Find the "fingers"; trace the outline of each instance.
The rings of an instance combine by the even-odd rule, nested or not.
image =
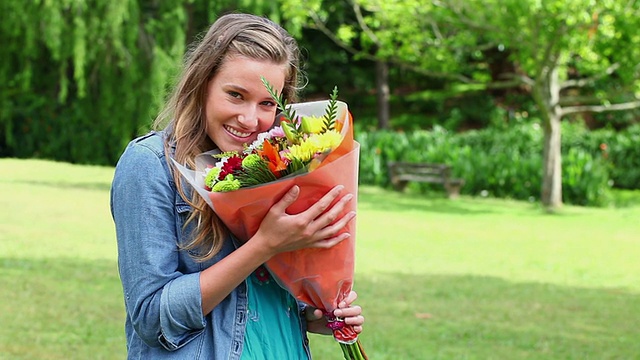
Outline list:
[[[362,332],[362,326],[366,320],[362,314],[362,310],[360,306],[351,306],[349,307],[341,308],[334,310],[334,316],[338,317],[343,319],[346,324],[353,326],[354,331],[358,333]]]
[[[358,333],[362,332],[362,327],[365,321],[365,320],[363,316],[358,316],[354,317],[348,317],[344,319],[345,324],[353,326],[354,330]]]
[[[356,292],[352,290],[343,301],[342,300],[338,306],[339,308],[343,308],[347,307],[356,300],[358,296]]]
[[[300,193],[300,189],[298,185],[293,185],[285,194],[281,199],[281,200],[274,204],[271,209],[276,211],[280,213],[285,213],[286,209],[292,204],[296,201]]]
[[[355,211],[351,211],[341,217],[348,203],[354,198],[354,194],[348,194],[344,196],[327,211],[320,214],[312,221],[309,226],[313,227],[313,231],[317,231],[317,235],[321,240],[316,244],[322,248],[328,248],[348,238],[351,235],[347,233],[338,234],[356,215]],[[315,204],[319,207],[314,209],[315,205],[307,210],[313,216],[317,210],[321,209],[325,211],[327,204],[323,201],[328,201],[329,206],[339,193],[332,194],[333,191],[337,191],[339,187],[336,187]]]
[[[347,239],[351,236],[349,233],[341,233],[334,237],[328,238],[321,238],[321,239],[314,242],[310,247],[323,249],[327,249],[332,247]]]
[[[350,292],[345,299],[341,301],[338,305],[338,309],[334,310],[334,315],[340,317],[356,316],[361,315],[362,311],[361,307],[356,305],[352,306],[352,303],[356,300],[358,295],[355,291],[350,291]]]
[[[350,211],[345,214],[345,209],[347,205],[355,196],[351,194],[346,194],[336,201],[345,187],[340,185],[334,187],[312,205],[302,212],[294,215],[287,214],[286,210],[295,202],[300,199],[301,191],[300,187],[296,185],[291,187],[282,197],[279,201],[272,206],[260,227],[265,239],[270,242],[269,247],[278,252],[295,250],[303,248],[329,248],[352,236],[345,229],[348,224],[355,216],[355,211]]]
[[[323,214],[340,194],[345,187],[342,185],[336,185],[319,200],[307,209],[304,213],[305,216],[309,218],[309,223],[317,218],[322,214],[322,228],[335,220],[345,206],[354,196],[351,193],[346,195],[325,214]],[[300,194],[300,189],[298,185],[294,185],[289,190],[277,203],[272,206],[272,209],[282,213],[297,200]]]
[[[349,221],[355,217],[355,210],[343,215],[344,210],[349,202],[354,199],[354,194],[347,194],[334,203],[335,200],[344,189],[344,185],[336,185],[320,199],[303,212],[298,215],[301,217],[301,224],[305,225],[311,233],[317,233],[316,238],[321,239],[324,244],[320,247],[328,247],[341,241],[349,237],[348,235],[344,236],[337,235],[339,231],[345,227]],[[297,200],[300,194],[300,188],[294,185],[272,209],[284,212],[291,204]]]
[[[315,220],[329,208],[334,201],[340,194],[345,187],[342,185],[338,185],[333,188],[314,204],[305,211],[305,215],[309,216],[310,220]],[[328,214],[323,214],[323,220],[326,221],[329,217],[334,216],[334,220],[343,208],[345,203],[349,201],[353,197],[350,193],[344,197],[350,197],[343,201],[338,202],[332,207],[332,211],[326,212],[332,214],[327,217]],[[331,221],[324,224],[319,224],[323,227],[329,224]],[[334,211],[337,206],[341,207],[338,211]]]
[[[355,216],[355,212],[351,211],[334,224],[325,227],[318,231],[317,236],[322,240],[316,241],[315,247],[322,248],[330,248],[347,239],[352,235],[347,232],[339,233]]]
[[[356,305],[348,307],[344,308],[341,308],[334,310],[334,316],[338,317],[342,317],[344,318],[361,316],[362,312],[362,310],[360,306]]]
[[[322,310],[310,306],[305,309],[305,314],[307,322],[308,321],[313,321],[321,319],[324,317]]]
[[[362,327],[361,327],[364,323],[364,318],[362,315],[362,310],[360,306],[355,305],[351,305],[357,298],[357,294],[355,291],[351,291],[343,301],[338,304],[338,309],[334,310],[334,316],[343,318],[346,323],[353,326],[356,332],[362,332]]]
[[[317,218],[313,221],[319,224],[319,226],[324,227],[333,223],[340,215],[344,210],[347,204],[354,198],[353,194],[347,194],[340,199],[333,207]],[[347,221],[351,219],[355,214],[355,212],[352,213]]]

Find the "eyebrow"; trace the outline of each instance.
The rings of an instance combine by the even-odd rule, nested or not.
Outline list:
[[[224,86],[232,89],[237,91],[247,93],[248,91],[247,89],[239,85],[233,84],[225,84]]]

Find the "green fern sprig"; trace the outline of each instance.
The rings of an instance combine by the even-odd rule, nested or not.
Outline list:
[[[240,182],[242,187],[246,187],[258,185],[266,183],[277,180],[276,176],[271,172],[268,166],[264,161],[260,161],[252,166],[243,169],[236,174],[236,179]]]
[[[335,130],[335,121],[337,117],[337,106],[338,90],[337,86],[333,86],[335,87],[330,95],[330,100],[328,106],[325,111],[324,120],[324,131]]]
[[[211,156],[214,158],[221,159],[240,156],[238,151],[229,151],[227,152],[222,152],[218,154],[212,154]]]
[[[282,93],[278,94],[274,87],[269,83],[267,79],[261,76],[262,81],[270,95],[276,103],[278,107],[282,112],[284,117],[287,121],[287,123],[291,125],[290,127],[297,135],[299,132],[299,125],[296,119],[297,113],[291,107],[287,107],[287,101]]]

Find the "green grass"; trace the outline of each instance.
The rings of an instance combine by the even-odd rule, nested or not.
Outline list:
[[[558,214],[550,216],[533,204],[503,200],[462,198],[452,201],[436,196],[394,193],[375,188],[362,187],[359,196],[357,265],[355,286],[366,316],[366,327],[361,339],[371,360],[390,359],[635,359],[640,353],[640,233],[640,207],[626,200],[625,207],[602,209],[566,207]],[[37,160],[0,159],[0,333],[0,359],[120,359],[125,358],[122,293],[117,275],[115,239],[108,204],[112,168],[81,166]],[[329,337],[312,336],[312,350],[317,360],[339,359],[340,349]]]

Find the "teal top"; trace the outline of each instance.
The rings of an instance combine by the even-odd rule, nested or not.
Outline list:
[[[248,313],[241,360],[292,359],[309,359],[304,347],[304,337],[300,326],[301,318],[295,298],[277,284],[264,267],[260,266],[247,280]]]

